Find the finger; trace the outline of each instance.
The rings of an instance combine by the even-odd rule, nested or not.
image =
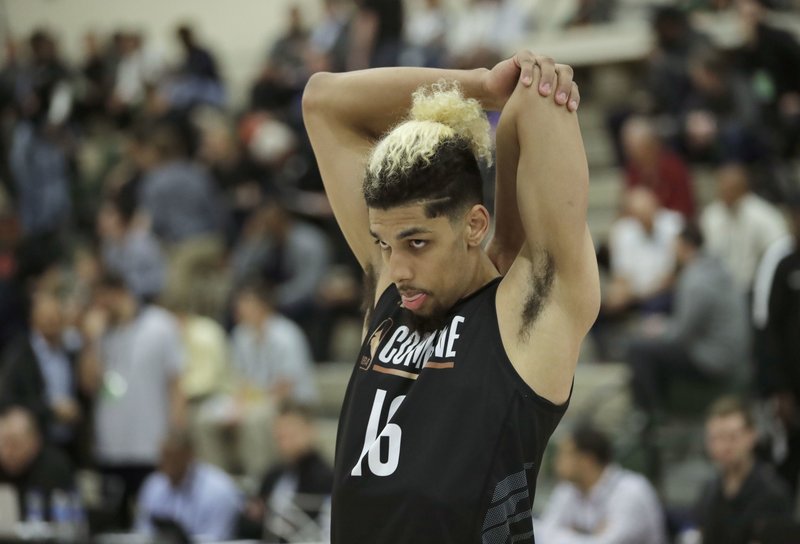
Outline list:
[[[541,69],[541,78],[539,84],[539,91],[542,96],[549,96],[555,87],[557,77],[555,63],[552,58],[544,56],[536,56],[536,65]]]
[[[558,104],[561,105],[567,104],[568,98],[572,88],[573,80],[573,70],[570,65],[558,64],[555,66],[557,74],[557,86],[555,99]]]
[[[569,96],[569,101],[567,106],[570,111],[574,112],[578,109],[580,102],[580,94],[578,85],[573,80],[571,90]]]
[[[515,63],[520,69],[520,79],[524,85],[529,87],[533,81],[533,68],[535,64],[535,59],[533,55],[530,51],[523,51],[514,56]]]

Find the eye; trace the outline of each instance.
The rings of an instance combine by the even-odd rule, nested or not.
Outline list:
[[[379,245],[379,246],[381,250],[385,250],[389,249],[389,245],[385,242],[381,240],[377,239],[375,240],[375,244]]]
[[[414,249],[421,249],[425,247],[429,241],[425,240],[411,240],[409,243],[410,247]]]

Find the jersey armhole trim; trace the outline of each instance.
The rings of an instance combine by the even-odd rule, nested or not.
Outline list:
[[[529,396],[541,407],[549,411],[562,414],[565,413],[569,406],[574,388],[574,375],[567,400],[563,403],[559,405],[538,394],[520,375],[512,363],[509,357],[502,339],[499,328],[499,320],[497,312],[497,289],[495,288],[491,298],[491,310],[493,314],[492,333],[495,337],[497,342],[501,363],[524,395]]]

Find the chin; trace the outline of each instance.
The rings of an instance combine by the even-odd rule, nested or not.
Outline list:
[[[421,334],[429,333],[443,329],[447,324],[449,316],[447,311],[436,309],[425,313],[416,313],[412,311],[406,311],[403,315],[402,324],[408,326],[411,330]]]

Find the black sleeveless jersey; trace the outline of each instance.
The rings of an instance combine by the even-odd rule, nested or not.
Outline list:
[[[394,284],[380,296],[347,390],[337,436],[331,535],[333,544],[468,544],[533,543],[531,511],[537,476],[545,445],[566,409],[538,396],[513,369],[502,344],[494,305],[499,277],[453,306],[445,328],[430,334],[417,334],[402,323],[404,310]]]

